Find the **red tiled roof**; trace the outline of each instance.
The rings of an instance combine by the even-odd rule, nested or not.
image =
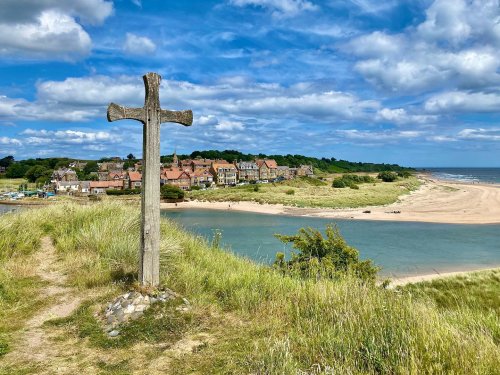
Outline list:
[[[216,172],[218,168],[225,168],[232,169],[236,169],[236,166],[227,162],[217,162],[212,164],[215,171],[216,169]]]
[[[163,171],[163,176],[164,176],[169,180],[175,180],[180,179],[182,175],[183,175],[187,176],[184,178],[190,178],[189,174],[185,171],[180,170],[176,168],[174,169],[168,169]]]
[[[90,188],[100,188],[119,187],[123,187],[123,181],[90,181]]]
[[[278,166],[275,160],[273,159],[260,159],[256,160],[256,162],[259,167],[260,168],[264,163],[266,164],[268,168],[277,168]]]
[[[140,172],[133,171],[129,171],[131,172],[128,172],[130,181],[140,181],[142,180],[142,176]]]

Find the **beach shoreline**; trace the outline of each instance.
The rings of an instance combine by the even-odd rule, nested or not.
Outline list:
[[[442,279],[451,278],[458,276],[466,276],[466,275],[478,272],[490,271],[500,269],[500,267],[487,267],[483,268],[477,268],[468,270],[454,271],[439,273],[425,274],[408,276],[398,277],[390,278],[392,277],[387,277],[390,281],[389,288],[393,288],[399,286],[404,286],[404,285],[417,283],[430,281]]]
[[[495,184],[473,184],[440,180],[433,178],[426,174],[420,174],[419,178],[422,182],[421,188],[400,197],[397,202],[383,206],[370,206],[355,208],[336,209],[324,208],[307,208],[291,207],[278,204],[263,204],[248,201],[230,202],[189,201],[176,203],[161,203],[161,208],[169,210],[182,209],[197,209],[228,210],[278,215],[285,215],[339,219],[420,222],[456,224],[500,224],[500,186]]]

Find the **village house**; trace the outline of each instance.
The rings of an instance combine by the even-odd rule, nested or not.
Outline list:
[[[122,181],[90,181],[90,193],[93,194],[102,194],[106,192],[108,190],[123,190],[124,186]]]
[[[80,183],[79,181],[56,181],[55,184],[55,191],[57,194],[78,192],[79,191]]]
[[[86,167],[87,163],[86,162],[74,161],[68,165],[70,166],[68,167],[80,170],[82,170]]]
[[[213,160],[209,159],[204,159],[198,158],[191,161],[191,168],[193,172],[200,170],[210,171],[209,170],[213,162]]]
[[[258,165],[254,162],[243,161],[237,162],[235,160],[235,164],[238,170],[238,180],[241,181],[255,181],[259,179],[259,169]]]
[[[191,185],[194,186],[204,187],[208,187],[212,185],[214,179],[213,175],[209,171],[205,170],[198,169],[191,173]]]
[[[189,173],[185,171],[178,168],[173,168],[169,169],[164,169],[160,176],[160,181],[161,185],[167,184],[177,186],[183,190],[189,190],[191,186],[191,177]]]
[[[55,170],[52,174],[52,178],[50,179],[54,182],[63,181],[69,182],[70,181],[78,181],[78,177],[75,171],[71,169],[67,168],[61,168],[57,170]]]
[[[235,185],[237,181],[237,169],[235,165],[231,164],[224,160],[218,160],[212,163],[210,171],[214,177],[214,181],[215,181],[217,185]]]
[[[90,192],[90,185],[91,181],[82,181],[79,183],[79,187],[78,192],[82,194],[89,194]]]
[[[282,177],[285,179],[290,179],[294,176],[291,173],[290,168],[287,166],[278,166],[277,169],[277,177]]]
[[[140,189],[142,185],[142,176],[140,172],[133,171],[129,171],[128,174],[126,181],[129,189]]]
[[[273,159],[258,159],[256,162],[259,168],[259,179],[262,180],[273,180],[278,177],[277,176],[277,170],[278,166],[275,160]]]
[[[296,176],[302,176],[313,177],[314,175],[313,167],[310,165],[302,165],[296,169]]]

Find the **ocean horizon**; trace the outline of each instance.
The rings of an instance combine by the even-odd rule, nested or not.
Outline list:
[[[423,172],[430,172],[433,177],[440,179],[460,182],[473,183],[487,183],[500,184],[500,167],[420,167],[416,170]]]

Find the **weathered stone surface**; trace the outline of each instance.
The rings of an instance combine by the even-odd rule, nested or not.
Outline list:
[[[178,297],[176,293],[169,289],[166,289],[152,295],[142,294],[138,292],[130,292],[116,298],[116,300],[108,304],[104,313],[105,331],[110,332],[116,330],[116,328],[130,320],[134,320],[143,316],[144,312],[156,303],[164,303]],[[184,304],[177,309],[180,311],[186,311],[190,309],[190,305],[188,300],[184,298],[183,299]]]

